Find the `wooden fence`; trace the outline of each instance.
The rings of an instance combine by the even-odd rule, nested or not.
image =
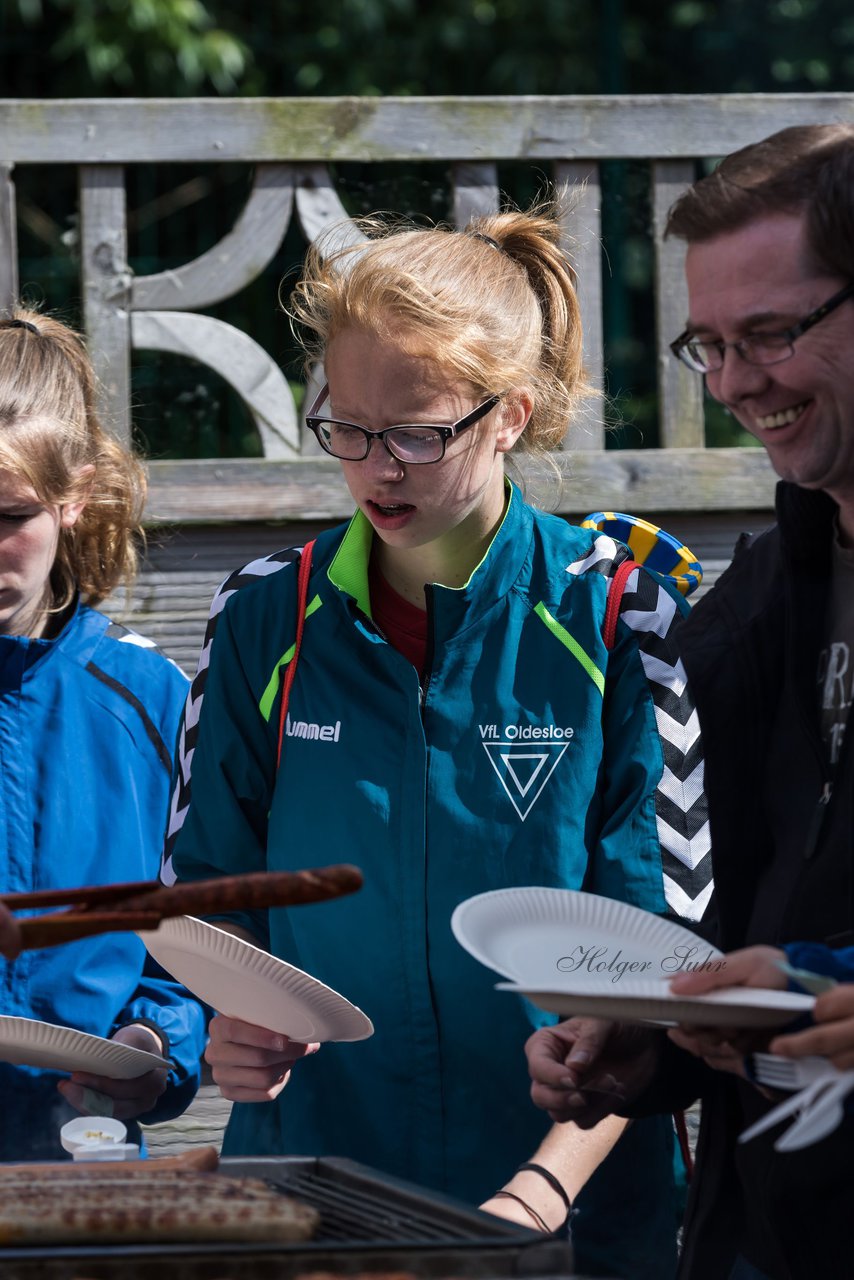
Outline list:
[[[81,282],[85,327],[103,388],[106,416],[121,436],[130,433],[130,371],[134,350],[150,349],[185,355],[215,368],[246,402],[259,431],[264,458],[151,462],[150,522],[181,526],[181,537],[168,553],[155,544],[152,568],[137,598],[136,613],[177,636],[181,616],[192,616],[188,646],[196,645],[201,621],[181,606],[191,579],[208,585],[240,559],[233,546],[237,528],[263,539],[267,521],[317,528],[350,515],[352,505],[338,467],[306,436],[287,381],[278,365],[249,335],[204,312],[241,291],[273,260],[294,217],[308,241],[335,224],[343,237],[355,236],[330,175],[330,166],[346,160],[370,164],[444,162],[450,171],[454,223],[499,206],[499,165],[521,162],[577,187],[578,199],[565,224],[578,261],[586,362],[595,384],[603,378],[600,164],[611,159],[639,159],[650,164],[655,261],[656,350],[661,448],[609,449],[595,412],[555,458],[564,481],[554,509],[574,516],[592,508],[626,510],[656,518],[679,512],[701,523],[694,540],[727,538],[744,511],[770,521],[774,480],[762,449],[705,448],[701,381],[671,358],[666,342],[683,328],[687,308],[679,242],[662,242],[660,233],[668,207],[695,174],[698,159],[719,156],[788,124],[854,120],[854,94],[807,95],[351,99],[0,100],[0,306],[17,295],[15,168],[20,165],[74,165],[78,169]],[[128,266],[125,179],[128,166],[166,163],[221,164],[236,160],[254,165],[252,193],[231,231],[215,246],[179,268],[139,277]],[[208,578],[194,571],[213,557]],[[536,490],[538,474],[529,467],[526,477]]]
[[[579,197],[565,231],[576,247],[587,366],[595,384],[603,379],[600,164],[613,159],[642,159],[650,164],[655,245],[656,335],[661,448],[609,450],[595,414],[556,459],[564,481],[554,509],[571,516],[596,508],[628,510],[668,524],[703,558],[709,582],[725,563],[739,528],[770,522],[774,479],[762,449],[705,449],[700,381],[670,358],[666,342],[683,328],[686,311],[680,244],[660,242],[667,208],[695,175],[697,159],[720,156],[787,125],[854,119],[854,95],[549,98],[0,101],[0,307],[17,297],[15,166],[78,166],[81,283],[86,331],[104,391],[105,416],[125,438],[130,434],[130,371],[135,349],[151,349],[186,355],[217,369],[247,403],[259,431],[264,458],[151,462],[148,563],[130,605],[130,617],[190,671],[194,665],[211,593],[230,568],[349,515],[352,505],[336,462],[321,455],[304,431],[282,370],[251,338],[203,312],[243,289],[273,260],[294,216],[308,241],[346,217],[328,168],[338,162],[447,162],[456,225],[498,206],[500,164],[520,161],[578,187]],[[128,266],[125,172],[129,165],[250,162],[256,170],[251,194],[232,231],[220,243],[187,265],[142,278]],[[155,1153],[219,1139],[228,1108],[209,1086],[184,1118],[149,1133]]]

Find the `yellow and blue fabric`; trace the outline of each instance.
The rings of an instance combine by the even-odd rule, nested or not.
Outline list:
[[[581,523],[582,528],[598,530],[626,544],[633,553],[635,561],[670,581],[682,595],[687,596],[702,582],[702,566],[692,551],[665,530],[641,518],[619,512],[601,511],[587,516]]]

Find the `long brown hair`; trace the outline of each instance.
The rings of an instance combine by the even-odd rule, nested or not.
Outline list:
[[[86,498],[86,506],[74,527],[61,529],[51,579],[52,611],[64,609],[78,591],[86,603],[98,604],[121,582],[131,582],[137,569],[137,541],[146,492],[145,475],[140,461],[103,430],[95,410],[95,376],[81,337],[60,321],[32,310],[16,308],[0,320],[0,466],[28,484],[45,504],[60,505]]]

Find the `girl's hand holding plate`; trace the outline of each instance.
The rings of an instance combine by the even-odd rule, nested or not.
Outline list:
[[[217,1015],[211,1021],[209,1042],[204,1056],[212,1068],[213,1077],[225,1099],[237,1102],[267,1102],[276,1098],[287,1084],[293,1064],[320,1049],[319,1043],[303,1044],[292,1041],[285,1035],[233,1018]]]

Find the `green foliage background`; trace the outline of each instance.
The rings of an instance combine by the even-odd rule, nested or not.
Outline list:
[[[295,0],[270,0],[264,5],[250,6],[223,0],[4,0],[1,11],[4,96],[175,95],[202,93],[266,94],[457,94],[725,92],[847,89],[854,71],[854,14],[847,0],[577,0]]]
[[[253,6],[218,0],[0,0],[0,66],[4,97],[387,95],[797,92],[851,90],[854,85],[854,11],[849,0],[428,0],[272,0]],[[619,427],[610,446],[656,443],[648,183],[645,166],[613,163],[604,166],[605,314],[609,396]],[[131,264],[140,274],[178,265],[217,241],[232,224],[248,189],[248,165],[205,169],[162,165],[128,171]],[[199,365],[143,354],[134,375],[135,416],[142,443],[156,456],[250,455],[258,451],[258,440],[242,409],[217,375]],[[22,292],[79,321],[79,289],[75,256],[74,173],[23,167],[16,174],[21,222]],[[343,199],[353,213],[388,207],[418,217],[443,217],[448,207],[448,181],[441,166],[342,166],[335,173]],[[283,364],[292,365],[295,353],[276,303],[277,281],[300,259],[302,244],[294,231],[267,272],[237,298],[212,311],[247,330]],[[517,201],[528,200],[544,177],[523,166],[505,166],[500,173],[502,188]],[[748,443],[730,419],[713,411],[706,422],[709,444]]]

